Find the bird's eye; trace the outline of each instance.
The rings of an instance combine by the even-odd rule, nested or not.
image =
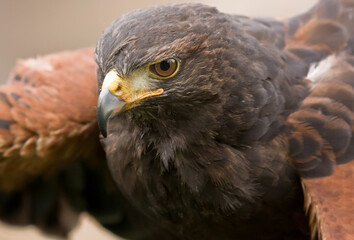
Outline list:
[[[171,58],[152,64],[148,66],[149,73],[156,77],[164,79],[169,78],[173,76],[177,73],[179,65],[178,61],[174,58]]]

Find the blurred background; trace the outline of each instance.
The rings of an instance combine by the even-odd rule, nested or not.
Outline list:
[[[94,47],[103,30],[115,19],[121,15],[134,9],[159,4],[177,2],[199,2],[218,7],[220,11],[251,16],[274,17],[285,17],[304,12],[317,2],[317,0],[198,0],[191,0],[187,1],[179,0],[132,0],[128,1],[114,0],[64,0],[60,1],[50,0],[0,0],[0,83],[5,83],[9,73],[17,59],[40,56],[50,53],[87,47]],[[70,236],[71,240],[83,239],[87,240],[100,239],[105,240],[118,239],[109,233],[99,228],[93,219],[86,215],[82,215],[80,225]],[[0,240],[30,239],[37,240],[54,239],[41,235],[34,227],[12,227],[0,223]]]
[[[26,1],[22,0],[13,1],[9,0],[0,0],[0,83],[6,81],[9,72],[16,60],[16,59],[34,57],[58,51],[94,46],[103,30],[115,19],[122,14],[137,8],[142,8],[151,5],[176,2],[183,2],[183,0],[132,0],[128,1],[116,0],[64,0],[60,1],[50,0],[30,0]],[[225,12],[256,16],[271,17],[275,16],[280,17],[290,16],[305,11],[317,1],[315,0],[200,0],[199,2],[215,6],[220,10]],[[197,0],[189,0],[192,2]]]

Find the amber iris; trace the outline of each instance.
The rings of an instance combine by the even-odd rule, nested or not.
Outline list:
[[[178,68],[178,63],[175,58],[170,58],[151,65],[149,67],[149,71],[153,74],[159,77],[165,78],[172,77],[177,70]]]

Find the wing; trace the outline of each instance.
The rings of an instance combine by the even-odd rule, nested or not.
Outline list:
[[[289,116],[288,123],[291,129],[291,136],[289,142],[290,162],[302,177],[303,188],[305,195],[305,209],[309,212],[312,231],[312,239],[352,239],[354,235],[352,225],[354,221],[353,206],[354,192],[352,187],[354,171],[354,132],[354,54],[354,32],[352,27],[354,23],[353,15],[354,1],[339,0],[331,1],[323,0],[307,13],[287,21],[287,29],[288,39],[286,50],[304,60],[307,64],[313,63],[309,71],[307,78],[312,82],[310,92],[301,105],[299,110]]]
[[[349,163],[344,165],[338,165],[334,174],[325,178],[307,179],[303,179],[303,186],[305,193],[305,207],[309,213],[312,232],[312,239],[354,239],[354,233],[353,227],[354,217],[353,211],[354,201],[354,190],[353,186],[354,178],[354,160]]]
[[[95,76],[96,66],[92,59],[93,53],[91,49],[82,51],[52,55],[42,58],[19,61],[10,76],[10,81],[0,89],[0,165],[0,189],[9,191],[20,188],[33,178],[41,174],[52,175],[66,164],[75,161],[80,157],[89,157],[99,151],[99,144],[95,116],[96,93]]]
[[[354,155],[353,151],[354,147],[353,133],[354,127],[353,115],[354,103],[354,58],[346,56],[331,56],[321,63],[308,75],[315,83],[310,93],[301,106],[299,111],[291,115],[289,119],[292,123],[294,128],[290,142],[291,160],[293,165],[303,177],[303,184],[306,197],[305,207],[310,213],[310,223],[313,230],[313,239],[351,239],[354,235],[352,224],[354,220],[353,207],[354,192],[352,187],[354,172]]]
[[[78,162],[83,160],[92,162],[98,159],[104,161],[104,155],[99,143],[95,117],[96,92],[95,77],[96,66],[93,60],[93,52],[90,48],[82,51],[60,53],[39,58],[19,61],[11,73],[8,83],[0,88],[0,201],[1,217],[11,223],[22,224],[34,223],[51,232],[63,234],[72,228],[76,223],[78,211],[76,211],[63,191],[58,188],[58,177],[77,182],[65,190],[83,190],[83,171],[79,169]],[[57,216],[51,224],[49,220],[51,215]]]
[[[96,80],[96,64],[93,59],[93,49],[86,49],[78,51],[59,53],[38,58],[19,61],[11,73],[9,82],[0,88],[0,218],[8,223],[20,225],[35,224],[47,233],[65,236],[76,225],[79,213],[84,211],[88,212],[93,216],[106,228],[119,235],[139,240],[142,236],[154,239],[162,238],[153,232],[156,227],[149,223],[147,219],[136,211],[115,186],[111,178],[107,167],[103,150],[99,141],[99,133],[96,121],[96,103],[97,99]]]

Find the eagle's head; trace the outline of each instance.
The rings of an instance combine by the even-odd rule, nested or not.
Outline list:
[[[148,196],[152,198],[164,196],[163,192],[170,191],[174,186],[166,186],[170,177],[180,183],[181,189],[175,192],[189,191],[204,196],[200,198],[226,209],[237,205],[241,202],[228,194],[247,199],[253,198],[255,184],[250,168],[250,158],[246,157],[247,151],[255,149],[252,144],[263,139],[271,139],[285,117],[286,102],[285,97],[291,98],[294,94],[286,81],[283,66],[284,57],[278,48],[270,47],[269,37],[265,36],[263,40],[257,39],[265,28],[264,24],[250,21],[246,18],[236,17],[218,12],[215,8],[197,4],[178,4],[153,7],[131,12],[114,21],[101,37],[96,48],[96,60],[98,64],[98,85],[100,92],[97,113],[101,132],[105,137],[106,151],[110,169],[118,184],[129,194],[141,194],[143,199]],[[259,162],[262,153],[261,149],[251,156]],[[206,193],[213,187],[218,188],[212,197]]]

